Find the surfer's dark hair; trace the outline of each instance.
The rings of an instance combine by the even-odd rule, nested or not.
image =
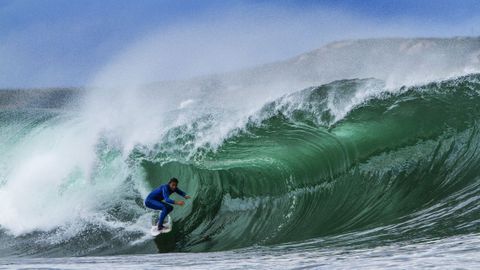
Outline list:
[[[169,183],[169,184],[173,182],[177,184],[179,183],[177,182],[179,182],[177,178],[171,178],[168,183]]]

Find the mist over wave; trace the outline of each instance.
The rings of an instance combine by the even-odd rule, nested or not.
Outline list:
[[[172,176],[178,177],[184,190],[193,195],[193,199],[185,208],[177,208],[173,214],[175,228],[172,235],[163,237],[160,250],[211,251],[259,245],[273,245],[301,241],[306,245],[322,237],[343,236],[349,241],[362,240],[356,233],[362,233],[382,241],[397,241],[408,238],[445,237],[478,232],[478,127],[480,83],[478,74],[480,46],[479,39],[394,39],[339,42],[289,60],[242,71],[201,77],[185,81],[149,83],[143,81],[115,82],[116,66],[95,78],[75,109],[25,105],[3,106],[0,112],[0,165],[0,247],[2,255],[66,256],[71,255],[145,253],[157,249],[148,237],[151,214],[141,202],[149,190]]]

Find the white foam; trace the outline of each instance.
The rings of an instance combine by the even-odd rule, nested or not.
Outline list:
[[[9,153],[5,153],[9,160],[2,160],[9,169],[5,172],[7,181],[0,188],[0,226],[15,235],[27,233],[37,230],[48,231],[69,223],[74,224],[79,220],[88,219],[96,215],[106,207],[119,187],[129,173],[123,156],[112,157],[108,162],[100,161],[97,151],[98,134],[91,130],[87,122],[76,119],[70,119],[60,123],[47,122],[35,128],[25,137],[10,148]]]
[[[181,109],[183,109],[189,106],[195,102],[193,99],[188,99],[183,101],[182,101],[179,106],[178,108]]]

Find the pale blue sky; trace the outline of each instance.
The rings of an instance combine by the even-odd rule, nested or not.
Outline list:
[[[327,1],[131,1],[47,0],[43,1],[29,0],[0,0],[0,88],[24,87],[81,86],[87,84],[112,63],[129,65],[129,61],[118,61],[126,55],[136,57],[132,50],[150,49],[141,57],[160,59],[152,65],[153,78],[158,80],[184,78],[211,72],[220,72],[287,58],[337,39],[402,36],[459,36],[480,34],[480,1],[466,0],[462,1],[438,0],[357,1],[351,0]]]

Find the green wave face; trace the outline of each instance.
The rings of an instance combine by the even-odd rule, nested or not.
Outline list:
[[[479,137],[477,120],[480,115],[479,76],[473,75],[454,80],[417,87],[405,88],[396,93],[382,93],[355,107],[340,121],[332,122],[333,116],[325,105],[328,91],[334,88],[348,96],[351,90],[372,82],[367,80],[342,81],[297,93],[302,98],[302,107],[277,106],[278,101],[266,105],[260,114],[268,116],[260,121],[250,121],[246,128],[228,139],[215,151],[199,151],[189,162],[181,161],[166,162],[159,152],[155,158],[142,160],[142,165],[152,186],[160,184],[156,179],[166,179],[172,175],[177,175],[189,191],[194,193],[193,207],[184,213],[178,213],[181,240],[178,245],[181,249],[199,251],[228,249],[258,244],[267,245],[395,225],[396,237],[409,238],[413,232],[419,235],[447,235],[479,231],[474,222],[479,218],[478,208],[473,202],[459,208],[463,200],[476,200],[478,181]],[[421,212],[421,226],[400,225]]]
[[[244,127],[234,130],[217,148],[205,142],[199,146],[192,142],[212,126],[208,115],[187,126],[178,126],[168,130],[154,146],[138,145],[130,152],[123,154],[120,145],[103,133],[95,144],[96,167],[87,173],[77,166],[67,179],[59,183],[55,198],[60,199],[73,187],[82,192],[68,195],[83,203],[87,199],[97,203],[85,205],[91,212],[82,213],[81,227],[67,237],[65,232],[69,225],[37,229],[25,234],[12,235],[5,227],[0,235],[4,244],[0,247],[4,254],[65,255],[136,253],[150,252],[158,248],[162,251],[213,251],[260,245],[278,245],[292,241],[306,245],[323,237],[340,236],[344,245],[359,242],[369,244],[427,237],[439,237],[478,232],[480,181],[480,141],[478,121],[480,114],[480,74],[388,92],[381,82],[372,79],[339,81],[301,91],[267,104],[249,119]],[[174,232],[156,239],[156,247],[142,237],[149,232],[136,229],[146,224],[143,195],[172,176],[179,178],[181,187],[194,197],[185,208],[177,207],[173,213]],[[7,152],[14,152],[22,140],[21,133],[28,137],[46,130],[54,130],[66,120],[56,114],[17,112],[2,112],[2,141],[8,141],[0,146]],[[2,176],[0,190],[8,184],[8,170]],[[97,192],[92,198],[83,193]],[[358,96],[369,91],[367,98]]]

